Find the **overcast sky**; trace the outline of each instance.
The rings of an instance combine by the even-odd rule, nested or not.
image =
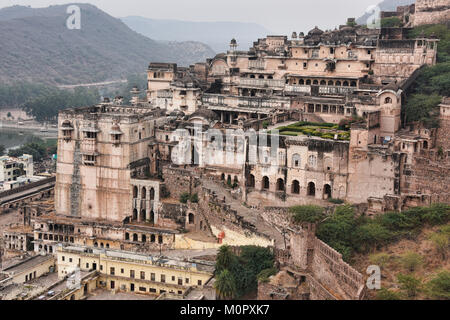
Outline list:
[[[264,26],[274,33],[289,34],[293,31],[307,31],[316,25],[323,29],[333,28],[345,22],[347,17],[358,17],[362,15],[368,6],[377,4],[381,0],[92,0],[77,2],[91,3],[115,17],[121,17],[135,15],[158,19],[170,19],[194,21],[229,21],[254,22]],[[74,1],[42,0],[0,0],[0,7],[16,5],[29,5],[33,7],[43,7],[54,4],[66,4]]]

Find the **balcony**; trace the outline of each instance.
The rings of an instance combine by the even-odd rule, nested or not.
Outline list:
[[[284,80],[266,79],[258,79],[244,78],[240,78],[239,83],[240,86],[249,87],[273,88],[284,88],[285,82],[284,84]]]
[[[285,91],[288,92],[293,92],[300,93],[311,94],[311,86],[305,85],[286,85],[285,87]]]
[[[97,155],[97,144],[95,139],[86,139],[82,141],[80,148],[81,153],[85,155]]]
[[[260,60],[249,60],[249,69],[265,69],[265,62]]]

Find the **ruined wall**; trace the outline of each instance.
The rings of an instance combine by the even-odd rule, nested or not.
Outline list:
[[[413,23],[414,26],[427,25],[425,24],[448,23],[450,20],[450,0],[417,0],[415,6],[415,11]]]

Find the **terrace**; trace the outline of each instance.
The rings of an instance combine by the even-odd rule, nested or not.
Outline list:
[[[277,129],[281,135],[290,136],[300,136],[302,135],[319,137],[325,139],[329,139],[346,141],[350,141],[350,133],[347,128],[343,128],[336,124],[328,123],[317,123],[307,122],[301,121],[303,122],[298,122],[285,126],[278,127]]]

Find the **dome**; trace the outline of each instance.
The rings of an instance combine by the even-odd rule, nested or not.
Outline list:
[[[110,134],[115,135],[122,134],[120,127],[116,122],[111,128]]]
[[[316,26],[315,27],[315,28],[310,31],[309,31],[308,35],[312,36],[317,35],[323,35],[321,34],[325,33]]]

